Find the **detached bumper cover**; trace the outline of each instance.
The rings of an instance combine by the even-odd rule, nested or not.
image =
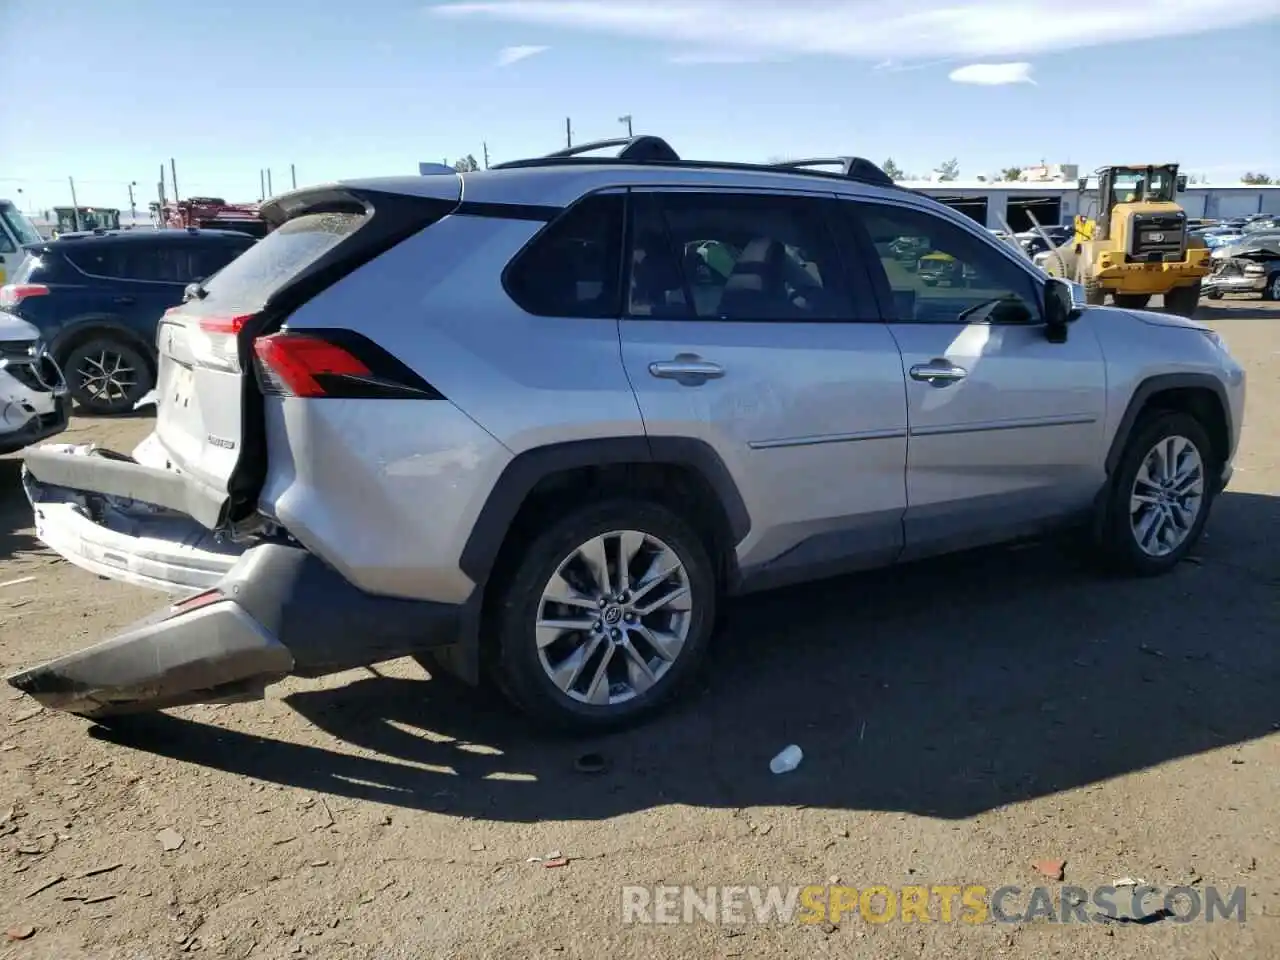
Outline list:
[[[1266,288],[1268,278],[1264,275],[1253,276],[1237,275],[1230,275],[1226,276],[1212,276],[1205,278],[1202,282],[1203,291],[1240,292],[1251,292],[1262,293]]]
[[[212,532],[186,515],[173,510],[100,492],[100,487],[120,487],[129,470],[151,471],[119,454],[95,455],[99,452],[88,446],[55,445],[28,451],[22,477],[25,492],[33,510],[37,535],[46,545],[71,562],[95,574],[141,586],[175,592],[187,592],[212,587],[231,570],[244,548],[219,541]],[[76,478],[88,488],[70,488],[43,481],[31,470],[32,462],[41,475],[64,480],[69,469],[45,470],[46,464],[77,460]]]
[[[155,710],[179,705],[260,696],[265,686],[288,675],[317,676],[388,660],[457,641],[463,607],[375,596],[362,592],[313,555],[298,547],[267,543],[247,550],[211,594],[189,598],[136,624],[111,639],[9,677],[9,683],[46,706],[93,718]]]

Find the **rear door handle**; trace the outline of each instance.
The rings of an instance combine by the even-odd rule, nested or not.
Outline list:
[[[947,386],[962,379],[967,376],[967,370],[951,363],[944,359],[934,359],[928,363],[911,366],[909,373],[912,378],[939,387]]]
[[[679,354],[674,359],[665,361],[656,361],[649,364],[649,372],[655,378],[675,380],[683,385],[700,385],[710,379],[717,379],[723,377],[725,372],[723,367],[716,363],[707,361],[695,354]]]

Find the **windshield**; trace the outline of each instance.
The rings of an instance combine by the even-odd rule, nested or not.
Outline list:
[[[1161,167],[1153,168],[1117,168],[1114,173],[1113,196],[1113,203],[1127,203],[1144,201],[1157,202],[1172,202],[1176,192],[1176,176],[1173,170]]]
[[[19,245],[23,245],[39,243],[42,238],[28,218],[24,215],[10,202],[0,202],[0,217],[16,240]]]
[[[77,228],[75,208],[55,208],[59,232],[84,231],[100,229],[112,230],[119,229],[119,211],[112,209],[79,208],[79,223]]]

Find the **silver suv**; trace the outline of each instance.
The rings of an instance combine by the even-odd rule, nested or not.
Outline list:
[[[289,673],[308,677],[407,655],[472,682],[488,676],[537,720],[586,731],[632,721],[670,699],[700,664],[725,596],[1077,526],[1115,568],[1141,575],[1168,571],[1192,549],[1231,470],[1244,404],[1244,373],[1212,330],[1173,315],[1084,306],[1072,285],[1051,279],[972,220],[894,183],[860,158],[769,166],[680,160],[663,140],[647,136],[468,173],[353,182],[296,190],[264,208],[274,230],[162,320],[156,430],[131,456],[78,447],[28,451],[24,478],[42,540],[91,572],[189,595],[111,640],[13,676],[10,682],[48,705],[92,717],[254,695]]]

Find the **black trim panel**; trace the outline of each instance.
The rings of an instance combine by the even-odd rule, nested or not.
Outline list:
[[[1194,373],[1179,373],[1153,376],[1141,382],[1134,392],[1118,426],[1105,460],[1107,474],[1111,476],[1120,460],[1136,421],[1145,406],[1153,396],[1166,391],[1178,389],[1210,389],[1218,399],[1227,429],[1228,443],[1234,434],[1230,402],[1224,386],[1213,375]]]
[[[894,564],[902,552],[904,544],[903,509],[847,518],[846,525],[809,536],[784,553],[760,564],[744,568],[737,583],[732,585],[734,595],[766,590],[873,569],[883,568]]]
[[[635,436],[574,441],[537,448],[520,454],[508,465],[490,493],[461,554],[459,566],[476,584],[485,582],[511,525],[528,494],[546,477],[584,467],[629,463],[671,464],[695,469],[711,487],[723,508],[734,544],[740,542],[750,530],[750,517],[735,482],[719,456],[704,442],[688,438]]]
[[[464,201],[453,211],[453,215],[471,216],[489,218],[541,222],[550,222],[561,214],[565,208],[549,205],[538,205],[498,202]]]

